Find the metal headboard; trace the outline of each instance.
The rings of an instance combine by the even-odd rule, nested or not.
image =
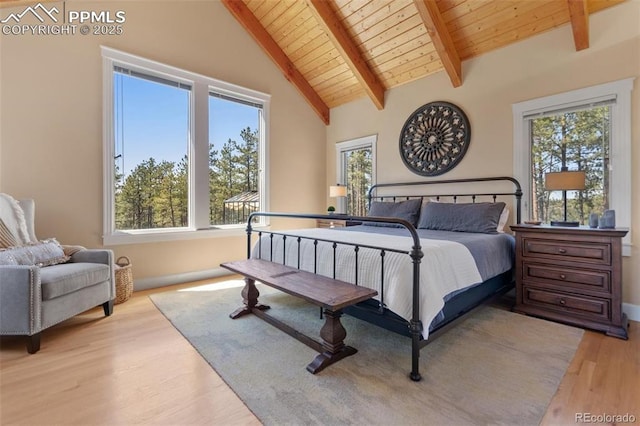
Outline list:
[[[477,197],[492,197],[494,202],[498,196],[514,196],[516,204],[516,223],[521,223],[521,202],[523,193],[519,182],[514,178],[506,176],[500,176],[498,177],[490,177],[470,178],[428,181],[422,181],[375,184],[369,190],[367,197],[369,205],[374,200],[378,200],[382,201],[387,200],[395,201],[403,199],[416,199],[448,197],[452,198],[455,203],[459,197],[470,197],[473,203]],[[390,194],[378,195],[379,189],[386,188],[395,188],[415,186],[449,185],[456,184],[488,182],[496,182],[498,181],[508,181],[512,183],[515,189],[510,192],[501,192],[497,191],[483,192],[471,192],[439,193],[413,195],[406,195]]]

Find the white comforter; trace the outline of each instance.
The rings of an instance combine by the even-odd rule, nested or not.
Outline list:
[[[471,254],[465,246],[456,242],[438,240],[420,239],[424,255],[420,267],[420,318],[424,326],[423,339],[427,339],[429,325],[444,305],[444,299],[447,294],[481,282],[481,275]],[[413,266],[409,255],[386,251],[384,258],[384,302],[388,308],[406,320],[410,320],[412,316],[412,276]],[[313,228],[279,232],[293,235],[402,250],[410,252],[413,242],[412,238],[363,232],[347,232],[330,229]],[[358,255],[358,284],[378,290],[378,300],[381,292],[381,284],[380,250],[360,248]],[[336,251],[336,278],[348,282],[355,283],[355,252],[352,246],[338,245]],[[333,249],[331,243],[319,242],[317,248],[317,273],[333,277]],[[275,234],[271,242],[268,236],[262,238],[262,259],[283,263],[283,241],[281,236]],[[314,273],[314,245],[312,240],[302,239],[300,247],[300,268]],[[288,236],[286,240],[286,264],[293,267],[298,267],[298,246],[296,238]],[[258,257],[258,244],[253,249],[253,257]],[[273,258],[270,257],[273,244]]]

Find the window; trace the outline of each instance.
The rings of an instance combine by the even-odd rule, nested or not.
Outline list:
[[[262,104],[249,102],[211,91],[209,98],[210,140],[209,164],[210,182],[210,225],[221,225],[246,224],[249,214],[260,209],[259,183],[259,161],[262,115],[263,109]],[[236,135],[228,139],[227,135]]]
[[[339,211],[355,216],[366,216],[368,211],[368,202],[367,197],[369,189],[375,182],[375,157],[377,136],[373,135],[353,140],[339,143],[336,145],[337,153],[337,177],[338,183],[343,184],[347,186],[347,195],[346,200],[338,200],[339,207]]]
[[[601,216],[605,210],[609,210],[609,199],[610,185],[609,172],[611,121],[611,99],[595,105],[585,105],[580,108],[529,117],[531,149],[531,191],[532,197],[531,218],[547,223],[562,218],[564,204],[558,194],[545,189],[546,174],[550,172],[571,171],[581,171],[585,173],[585,189],[572,191],[566,195],[567,207],[567,220],[587,224],[589,213],[594,212]]]
[[[189,116],[190,110],[191,86],[172,80],[165,79],[119,66],[113,66],[113,111],[115,176],[114,185],[115,230],[170,228],[188,226],[188,176]]]
[[[104,82],[104,197],[105,201],[104,244],[116,244],[189,238],[241,232],[251,211],[266,210],[266,140],[269,96],[264,94],[114,50],[102,47]]]
[[[631,107],[630,103],[633,78],[619,81],[520,103],[513,105],[514,121],[514,167],[516,176],[521,182],[525,195],[522,200],[524,217],[547,222],[564,218],[562,192],[546,191],[544,185],[546,173],[565,170],[585,172],[585,190],[566,191],[567,209],[567,220],[588,224],[588,215],[593,212],[600,214],[606,209],[616,210],[616,226],[621,227],[631,227],[631,188]],[[623,240],[626,255],[629,251],[629,235]]]

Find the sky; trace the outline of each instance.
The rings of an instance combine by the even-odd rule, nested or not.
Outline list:
[[[152,157],[158,162],[164,160],[178,162],[187,153],[189,124],[188,120],[189,106],[189,91],[182,89],[130,76],[115,74],[114,91],[116,145],[115,154],[123,156],[118,158],[116,164],[127,174],[140,163]],[[209,140],[218,150],[229,139],[240,141],[240,131],[248,126],[256,130],[258,126],[258,109],[242,104],[211,97],[209,97]]]

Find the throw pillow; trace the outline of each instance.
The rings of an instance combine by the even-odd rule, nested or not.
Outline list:
[[[15,238],[20,246],[31,242],[28,231],[24,213],[17,200],[5,193],[0,193],[0,217],[9,231]]]
[[[32,243],[21,246],[11,247],[4,250],[0,251],[0,264],[11,265],[33,265],[43,267],[66,262],[70,259],[65,254],[61,246],[55,238],[51,238],[36,243]]]
[[[63,245],[61,246],[66,256],[70,257],[74,254],[80,251],[86,250],[86,248],[82,246],[76,245]]]
[[[4,248],[11,247],[18,245],[18,242],[15,236],[11,231],[0,217],[0,248]]]

